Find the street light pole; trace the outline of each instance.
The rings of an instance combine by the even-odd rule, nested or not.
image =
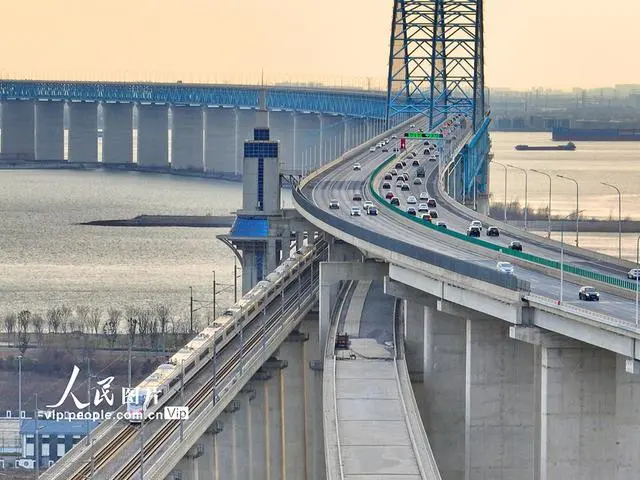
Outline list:
[[[577,180],[573,178],[557,174],[556,176],[564,179],[569,180],[575,183],[576,187],[576,212],[580,211],[579,210],[579,188]],[[577,213],[576,216],[576,237],[575,244],[576,242],[576,247],[579,247],[579,213]]]
[[[21,365],[23,357],[23,355],[19,354],[17,358],[18,358],[19,368],[19,378],[18,399],[19,407],[18,414],[18,418],[21,418],[22,406],[22,395],[21,382],[22,370]]]
[[[635,318],[635,322],[637,328],[639,324],[639,289],[640,275],[640,271],[636,271],[636,299]],[[638,236],[637,241],[636,264],[636,268],[640,270],[640,236]]]
[[[548,210],[548,226],[547,237],[550,238],[551,236],[551,197],[552,193],[551,184],[551,176],[547,173],[535,169],[531,169],[532,172],[538,173],[544,175],[549,179]]]
[[[521,171],[524,173],[525,177],[525,196],[524,219],[524,229],[526,232],[527,228],[527,224],[528,202],[528,174],[526,169],[509,164],[507,166]]]
[[[190,294],[190,333],[193,333],[193,290],[192,286],[189,286]]]
[[[503,207],[504,213],[504,222],[508,221],[507,220],[507,165],[501,163],[493,160],[492,159],[491,163],[499,165],[503,167],[504,169],[504,209]]]
[[[213,303],[213,317],[212,321],[215,321],[216,317],[216,274],[214,269],[213,271],[213,299],[212,297]]]
[[[601,184],[612,188],[615,189],[618,195],[618,208],[619,212],[618,219],[618,247],[619,253],[618,257],[621,258],[621,202],[621,192],[619,188],[613,185],[604,182],[600,182]]]
[[[560,298],[558,304],[562,304],[563,300],[563,295],[564,273],[563,275],[564,269],[564,221],[574,214],[573,212],[564,217],[561,221],[561,238],[560,261]],[[575,214],[578,216],[583,211],[577,211]]]

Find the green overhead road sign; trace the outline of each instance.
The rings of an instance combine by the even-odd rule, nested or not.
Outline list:
[[[405,138],[411,138],[432,139],[442,139],[443,137],[444,136],[440,133],[434,133],[412,132],[406,132],[404,135]]]

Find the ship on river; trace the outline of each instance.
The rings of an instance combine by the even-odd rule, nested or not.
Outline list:
[[[573,142],[569,142],[564,145],[538,146],[520,145],[515,145],[515,150],[522,151],[571,151],[576,150],[576,146]]]

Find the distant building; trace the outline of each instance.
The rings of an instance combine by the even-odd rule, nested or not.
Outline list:
[[[31,419],[22,419],[20,426],[20,434],[22,446],[22,457],[36,460],[36,447],[39,451],[40,466],[48,466],[54,463],[87,435],[87,429],[92,430],[100,423],[96,421],[74,420],[70,421],[66,420],[57,421],[53,420]]]

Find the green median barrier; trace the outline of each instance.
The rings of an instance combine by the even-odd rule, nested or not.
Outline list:
[[[500,246],[475,237],[470,237],[462,233],[447,229],[440,228],[429,222],[426,223],[416,216],[410,215],[396,206],[390,204],[379,194],[374,186],[374,180],[382,170],[390,163],[396,159],[397,155],[393,154],[374,169],[369,181],[369,189],[371,194],[378,202],[382,206],[401,216],[417,223],[426,228],[437,231],[455,238],[466,241],[503,254],[518,258],[550,268],[560,270],[560,262],[542,257]],[[569,273],[582,277],[608,284],[621,288],[635,291],[636,287],[635,282],[614,277],[585,269],[568,264],[563,264],[563,271]]]

